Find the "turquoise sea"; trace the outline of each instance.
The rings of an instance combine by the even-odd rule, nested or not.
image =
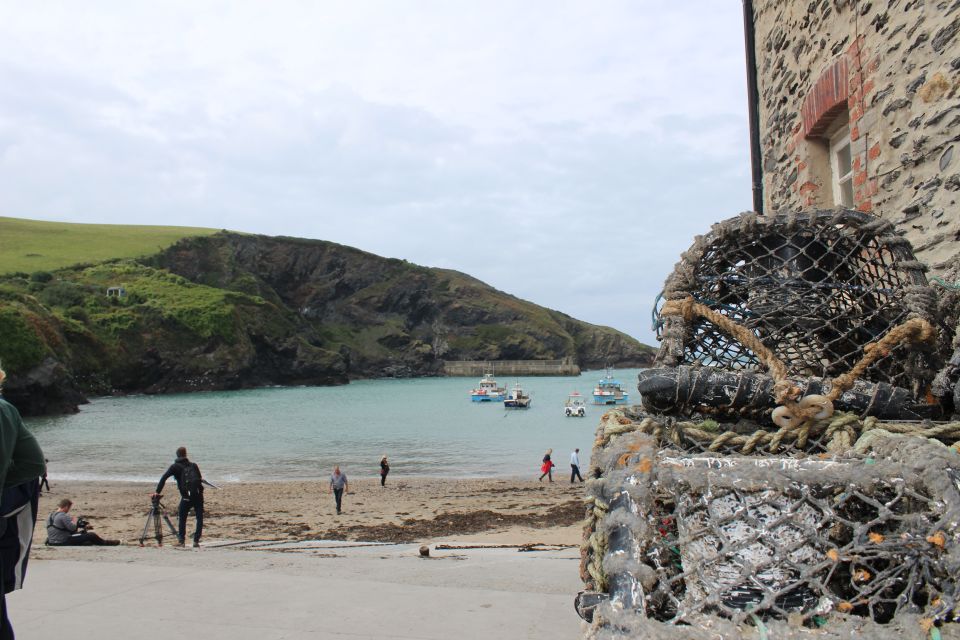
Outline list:
[[[40,442],[49,461],[49,479],[155,481],[172,461],[176,447],[183,445],[211,482],[326,478],[335,463],[354,477],[377,476],[381,454],[390,458],[391,476],[410,475],[469,477],[498,476],[536,476],[544,451],[552,447],[558,474],[569,473],[569,457],[575,446],[581,449],[581,469],[587,468],[595,430],[605,407],[589,405],[589,398],[603,371],[572,377],[499,378],[500,385],[510,387],[518,380],[532,397],[532,406],[525,410],[505,410],[501,403],[471,403],[468,394],[479,380],[470,378],[430,378],[358,381],[341,387],[291,387],[222,392],[96,398],[74,415],[30,419],[25,422]],[[588,398],[586,418],[565,418],[562,406],[569,392],[576,390]],[[631,403],[637,402],[636,382],[638,370],[619,370],[614,373],[630,394]]]

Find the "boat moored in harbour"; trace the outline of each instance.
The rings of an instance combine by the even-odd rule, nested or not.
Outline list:
[[[531,398],[524,391],[518,381],[507,395],[504,401],[504,408],[523,409],[528,408],[531,403]]]
[[[470,391],[471,399],[474,402],[499,402],[504,400],[506,396],[506,388],[499,386],[491,373],[486,373],[479,382],[478,387]]]
[[[565,403],[565,408],[564,412],[566,417],[585,417],[585,401],[582,395],[578,392],[574,390],[568,397]]]
[[[629,399],[629,394],[623,390],[621,383],[613,377],[608,368],[605,375],[599,382],[593,393],[593,404],[598,405],[616,405],[627,404]]]

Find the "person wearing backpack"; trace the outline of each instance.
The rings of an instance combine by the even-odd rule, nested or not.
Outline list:
[[[186,522],[190,509],[194,510],[196,521],[196,525],[193,537],[193,547],[199,547],[203,524],[203,481],[198,465],[187,458],[187,451],[185,447],[179,447],[176,452],[176,459],[167,470],[160,479],[153,497],[160,495],[167,480],[171,476],[175,478],[181,497],[178,512],[179,517],[178,528],[178,546],[184,546],[186,535]]]

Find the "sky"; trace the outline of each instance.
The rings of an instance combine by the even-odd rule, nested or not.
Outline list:
[[[732,1],[394,0],[309,1],[63,2],[22,3],[0,0],[0,216],[87,223],[189,225],[328,240],[414,263],[463,271],[509,293],[589,322],[611,326],[653,345],[650,309],[680,254],[712,224],[751,207],[747,108],[741,3]]]

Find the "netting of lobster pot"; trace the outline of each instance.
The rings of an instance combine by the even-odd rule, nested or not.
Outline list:
[[[760,344],[774,352],[790,376],[831,378],[851,370],[864,357],[864,347],[912,316],[931,320],[936,300],[924,277],[925,266],[916,260],[908,241],[894,234],[890,223],[857,211],[836,210],[768,216],[745,214],[714,225],[708,234],[696,239],[665,284],[664,297],[668,306],[687,301],[699,304],[756,337]],[[662,343],[655,366],[701,365],[731,370],[758,370],[765,366],[756,352],[708,319],[685,311],[670,316],[657,312],[656,323]],[[871,364],[859,377],[867,381],[911,389],[916,397],[934,376],[929,357],[916,349],[897,347]]]
[[[953,622],[960,611],[960,554],[956,542],[960,517],[960,468],[956,453],[937,441],[887,432],[878,433],[849,456],[769,457],[688,453],[664,446],[627,412],[610,412],[602,419],[591,464],[595,466],[588,517],[594,526],[589,526],[580,570],[588,590],[577,602],[582,615],[591,619],[590,638],[654,637],[667,638],[759,637],[876,638],[926,637],[931,628],[949,638],[960,634]]]

